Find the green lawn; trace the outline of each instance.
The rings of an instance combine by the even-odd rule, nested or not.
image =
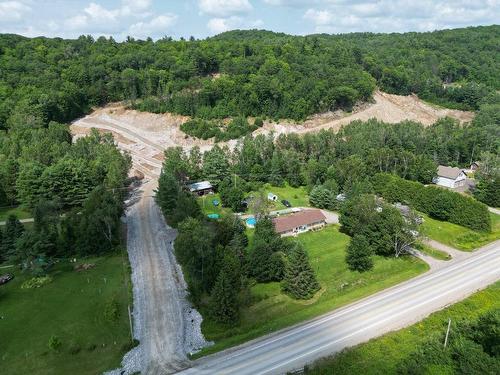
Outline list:
[[[197,198],[199,204],[202,209],[202,212],[206,215],[213,214],[217,214],[222,215],[226,213],[230,213],[231,212],[230,208],[225,208],[221,207],[221,200],[219,194],[211,194],[203,196]],[[219,205],[214,207],[213,200],[217,200],[219,203]]]
[[[305,188],[306,187],[300,187],[296,188],[292,187],[287,184],[283,187],[279,187],[273,186],[269,184],[265,184],[261,189],[264,193],[267,198],[267,193],[272,193],[278,196],[278,202],[271,202],[271,210],[279,210],[287,208],[281,203],[281,200],[288,200],[293,207],[299,207],[310,206],[309,201],[309,197]],[[257,192],[252,192],[247,195],[255,195]]]
[[[31,218],[32,216],[31,212],[27,210],[23,209],[19,207],[7,207],[5,208],[0,208],[0,221],[4,221],[7,220],[8,216],[15,214],[18,219],[22,219]]]
[[[0,330],[0,374],[97,374],[117,367],[131,343],[127,307],[130,301],[129,268],[126,256],[118,254],[108,257],[86,259],[81,262],[96,264],[95,268],[77,273],[68,261],[61,261],[51,274],[53,278],[53,282],[37,289],[20,289],[22,282],[31,276],[23,274],[12,268],[0,270],[0,273],[14,272],[16,276],[14,280],[0,287]],[[114,298],[118,303],[120,316],[116,322],[109,322],[104,317],[105,305]],[[55,352],[47,347],[51,335],[57,335],[62,343],[61,351]]]
[[[318,361],[306,374],[315,375],[326,375],[332,374],[341,375],[362,374],[366,375],[391,374],[397,373],[397,366],[400,361],[409,355],[415,350],[416,346],[435,334],[444,334],[447,327],[448,319],[452,318],[452,325],[451,334],[453,334],[453,323],[463,319],[474,320],[481,314],[500,308],[500,281],[483,291],[477,293],[467,299],[441,311],[435,313],[421,322],[409,327],[383,336],[342,352],[335,356]]]
[[[493,241],[500,239],[500,215],[490,213],[492,224],[492,232],[490,233],[475,231],[472,230],[453,223],[433,219],[426,215],[422,215],[424,218],[424,222],[422,225],[422,234],[430,238],[460,250],[470,251]]]
[[[305,233],[298,237],[308,251],[311,263],[322,286],[322,290],[310,301],[296,301],[281,293],[279,283],[257,284],[251,288],[252,302],[243,312],[240,324],[232,328],[223,327],[213,323],[208,317],[204,320],[202,328],[206,338],[215,341],[215,345],[204,350],[198,356],[214,352],[322,314],[420,274],[428,269],[426,264],[412,257],[394,258],[375,257],[375,266],[373,270],[362,274],[348,270],[345,261],[345,250],[350,238],[339,232],[337,226],[329,226],[320,231]]]
[[[422,243],[418,243],[415,247],[420,251],[423,253],[432,257],[439,260],[451,260],[452,258],[449,254],[443,251],[436,249],[432,248],[432,247]]]

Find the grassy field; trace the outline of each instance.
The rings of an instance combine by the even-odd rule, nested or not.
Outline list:
[[[433,248],[425,244],[421,243],[420,243],[415,246],[419,251],[423,253],[432,257],[439,260],[451,260],[452,258],[449,254],[443,251],[436,249]]]
[[[492,224],[492,232],[488,233],[476,231],[451,223],[430,218],[426,215],[422,215],[424,218],[424,222],[422,225],[422,233],[426,236],[439,242],[443,243],[460,250],[470,251],[493,241],[500,239],[500,215],[490,213]]]
[[[15,273],[15,279],[0,287],[0,337],[0,374],[96,374],[117,367],[131,343],[127,307],[130,300],[129,275],[128,262],[121,254],[111,256],[81,260],[86,263],[95,263],[95,268],[77,273],[69,262],[63,261],[57,265],[52,273],[53,282],[37,289],[21,289],[21,285],[29,276],[18,272],[11,268],[0,271]],[[105,307],[113,300],[117,300],[119,315],[116,321],[108,321],[104,316]],[[58,352],[48,348],[49,340],[53,335],[57,336],[63,344]]]
[[[0,208],[0,221],[5,221],[8,217],[9,216],[13,214],[17,216],[18,219],[22,219],[31,218],[32,216],[31,212],[28,211],[18,207],[3,207],[5,208]]]
[[[279,283],[256,284],[251,288],[252,302],[243,312],[240,323],[237,327],[230,328],[219,326],[208,319],[204,320],[202,328],[206,338],[215,341],[215,345],[204,350],[199,356],[217,351],[319,315],[413,277],[427,270],[427,265],[413,257],[393,258],[375,257],[375,266],[373,270],[362,274],[348,270],[345,261],[345,250],[350,238],[339,232],[337,226],[329,226],[320,231],[305,233],[298,237],[308,251],[311,263],[316,273],[322,288],[311,301],[296,301],[281,293]]]
[[[421,322],[407,328],[394,332],[347,350],[337,355],[320,361],[310,370],[305,373],[312,375],[323,375],[332,374],[341,375],[362,374],[366,375],[395,374],[397,364],[415,350],[416,346],[434,334],[444,334],[447,328],[448,318],[452,318],[452,323],[463,319],[474,320],[480,315],[489,311],[500,308],[500,281],[483,291],[477,293],[467,299],[441,311],[435,313]],[[450,333],[453,334],[453,323]]]

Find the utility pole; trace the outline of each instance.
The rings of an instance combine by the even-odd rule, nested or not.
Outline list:
[[[448,338],[450,330],[451,324],[451,318],[449,318],[449,320],[446,334],[444,343],[444,347],[446,347],[447,346]]]

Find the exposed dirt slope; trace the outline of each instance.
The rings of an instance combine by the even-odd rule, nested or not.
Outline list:
[[[342,111],[338,111],[314,116],[301,124],[296,124],[288,122],[284,122],[279,124],[273,123],[267,123],[259,132],[263,133],[272,131],[276,133],[303,133],[325,129],[339,130],[342,126],[356,120],[366,121],[372,118],[389,123],[396,123],[409,120],[420,122],[426,126],[431,125],[439,119],[448,116],[456,119],[462,122],[467,122],[472,120],[474,116],[473,112],[454,110],[433,106],[424,102],[414,95],[407,96],[403,96],[388,94],[377,90],[373,95],[374,103],[362,105],[352,113],[346,113]]]

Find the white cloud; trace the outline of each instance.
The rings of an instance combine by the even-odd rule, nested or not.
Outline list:
[[[0,1],[0,22],[13,22],[21,20],[27,13],[31,11],[30,7],[22,2],[18,1]]]
[[[491,24],[497,22],[495,18],[500,12],[500,0],[478,0],[474,2],[465,0],[422,0],[418,1],[410,0],[381,0],[377,1],[365,0],[350,1],[338,0],[318,0],[314,2],[322,7],[311,7],[304,11],[303,18],[313,24],[315,32],[341,33],[359,31],[386,32],[421,31],[481,24]],[[270,3],[279,2],[279,5],[301,5],[303,1],[265,0]]]
[[[227,31],[237,29],[250,29],[261,28],[264,24],[263,20],[259,19],[253,20],[248,20],[241,17],[235,16],[224,18],[212,18],[207,22],[207,27],[212,34],[218,34]]]
[[[249,0],[199,0],[198,4],[200,9],[202,13],[217,17],[213,19],[230,16],[237,14],[246,13],[252,10],[253,8]]]
[[[171,13],[166,13],[158,16],[150,20],[145,22],[143,21],[135,23],[130,26],[128,34],[135,37],[142,38],[153,37],[159,35],[164,35],[168,29],[172,27],[176,23],[178,16]]]
[[[239,17],[234,16],[229,18],[213,18],[208,21],[207,26],[210,31],[214,34],[218,34],[229,30],[237,28],[241,25],[242,21],[243,20]]]

